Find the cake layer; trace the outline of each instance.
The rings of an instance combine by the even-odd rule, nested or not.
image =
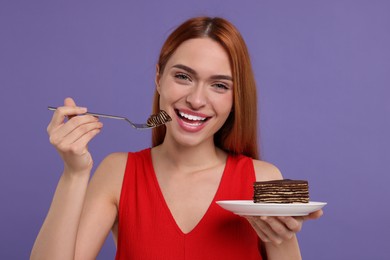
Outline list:
[[[254,182],[254,194],[253,199],[255,203],[308,203],[309,199],[308,182],[304,180],[294,180],[287,179],[283,180],[277,180],[261,182]]]

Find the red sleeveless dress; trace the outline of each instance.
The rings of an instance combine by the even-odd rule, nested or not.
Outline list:
[[[116,260],[133,259],[192,260],[219,259],[230,260],[242,260],[261,259],[259,241],[258,236],[247,221],[247,220],[223,209],[215,202],[219,200],[251,200],[253,196],[253,184],[255,177],[252,159],[241,155],[235,156],[229,155],[226,164],[217,192],[205,214],[195,228],[187,234],[183,233],[176,223],[165,201],[161,191],[152,165],[151,152],[150,148],[137,152],[128,154],[128,159],[122,186],[119,208],[119,217],[118,240]]]

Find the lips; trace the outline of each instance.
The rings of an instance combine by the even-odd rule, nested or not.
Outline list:
[[[195,115],[187,114],[183,112],[179,111],[178,112],[180,117],[185,118],[192,121],[203,121],[207,119],[207,117],[203,117]]]
[[[198,113],[196,114],[192,112],[191,113],[186,111],[176,110],[176,113],[181,120],[182,120],[184,124],[190,127],[196,127],[200,126],[204,123],[210,118],[206,116]]]

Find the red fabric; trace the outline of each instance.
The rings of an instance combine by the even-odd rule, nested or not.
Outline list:
[[[164,199],[156,178],[152,164],[150,148],[138,152],[129,154],[121,193],[119,209],[119,221],[118,244],[116,259],[163,259],[175,260],[236,259],[261,259],[258,244],[258,237],[250,225],[245,219],[223,209],[215,202],[219,200],[243,200],[252,199],[253,193],[253,183],[255,179],[253,164],[250,158],[242,156],[229,156],[225,168],[219,187],[213,200],[206,213],[194,229],[185,235],[177,225]]]

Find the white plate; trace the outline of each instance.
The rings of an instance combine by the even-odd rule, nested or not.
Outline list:
[[[259,216],[303,216],[320,209],[326,205],[326,202],[319,202],[299,203],[286,204],[264,203],[255,203],[251,200],[226,200],[224,201],[217,201],[216,203],[220,205],[221,207],[238,215]]]

